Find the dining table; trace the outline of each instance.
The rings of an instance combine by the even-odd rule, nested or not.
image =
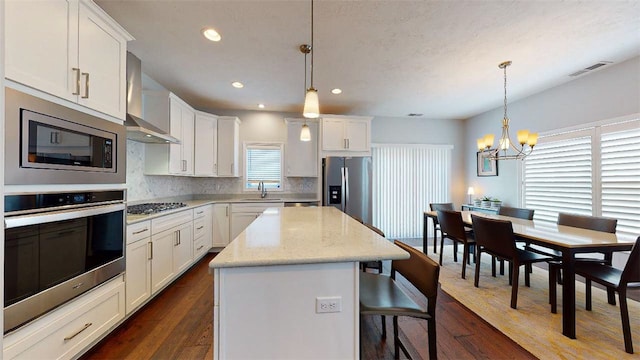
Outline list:
[[[492,219],[505,220],[512,222],[514,235],[527,242],[559,251],[562,255],[563,284],[562,289],[562,333],[572,339],[576,339],[575,272],[576,254],[583,253],[593,253],[598,252],[609,253],[617,251],[627,251],[631,249],[635,241],[633,237],[625,234],[609,233],[555,224],[549,221],[529,220],[488,213],[471,211],[461,211],[463,222],[468,226],[472,225],[471,215],[480,216]],[[437,218],[437,211],[424,211],[425,224],[429,218]],[[426,255],[426,239],[424,250]]]

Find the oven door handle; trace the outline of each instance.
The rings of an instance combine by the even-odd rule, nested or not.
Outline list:
[[[47,223],[51,222],[68,220],[110,213],[125,210],[125,205],[121,203],[122,204],[116,204],[88,207],[79,209],[55,211],[42,214],[32,214],[5,218],[5,229]]]

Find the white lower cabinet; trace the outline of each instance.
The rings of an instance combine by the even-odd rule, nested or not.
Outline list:
[[[151,238],[152,245],[151,252],[151,266],[152,294],[154,294],[163,288],[173,280],[173,278],[191,265],[193,258],[192,250],[193,242],[193,210],[188,210],[154,219],[151,222],[152,235]]]
[[[232,241],[236,237],[257,218],[261,215],[264,210],[271,207],[284,207],[284,202],[266,202],[231,204],[231,234],[230,238]]]
[[[206,205],[194,209],[194,213],[193,230],[194,234],[193,249],[193,257],[194,261],[197,261],[213,247],[212,241],[213,233],[213,218],[212,205]]]
[[[151,230],[151,225],[150,221],[144,221],[127,227],[126,264],[126,271],[125,275],[126,285],[126,311],[128,315],[135,309],[146,302],[151,296]]]
[[[3,340],[3,359],[67,359],[74,358],[91,344],[98,340],[102,337],[125,317],[125,284],[121,275],[52,311],[16,331],[5,336]]]
[[[214,247],[224,247],[228,245],[230,241],[230,204],[213,204],[213,231],[212,233],[213,237],[212,242]]]

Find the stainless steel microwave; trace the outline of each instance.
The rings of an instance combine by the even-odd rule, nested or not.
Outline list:
[[[18,91],[10,88],[6,88],[5,97],[5,184],[13,185],[32,184],[118,184],[125,183],[126,175],[126,131],[123,125],[83,113]]]

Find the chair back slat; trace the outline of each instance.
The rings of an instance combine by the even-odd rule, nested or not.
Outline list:
[[[501,206],[498,211],[498,215],[500,215],[512,217],[529,220],[533,220],[534,214],[534,210],[522,208],[510,207],[505,206]]]
[[[509,221],[490,219],[471,214],[472,222],[475,239],[478,245],[482,246],[489,252],[502,257],[509,258],[517,258],[517,253],[515,243],[515,239],[511,222]]]
[[[451,210],[451,211],[455,210],[453,203],[430,203],[430,207],[431,211],[446,210]],[[437,218],[435,218],[433,223],[437,224],[439,223]]]
[[[627,283],[631,283],[640,282],[640,235],[636,241],[632,249],[629,257],[621,276],[621,282]]]
[[[467,242],[466,233],[463,222],[461,213],[456,211],[442,210],[437,210],[438,217],[438,221],[440,225],[442,232],[445,233],[447,237],[453,238],[460,241]]]
[[[562,225],[586,229],[610,233],[615,233],[617,224],[617,219],[612,218],[592,216],[564,213],[558,213],[557,225]]]
[[[428,257],[423,253],[397,240],[393,243],[406,251],[411,255],[408,259],[396,260],[392,260],[392,272],[398,272],[417,288],[423,294],[428,298],[429,307],[434,304],[437,296],[439,273],[440,268],[437,262]]]

